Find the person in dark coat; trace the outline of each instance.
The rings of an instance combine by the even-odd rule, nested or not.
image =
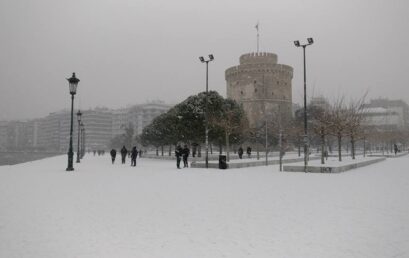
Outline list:
[[[123,164],[125,164],[126,156],[128,152],[128,151],[124,145],[121,150],[122,165]]]
[[[250,146],[247,147],[247,153],[249,159],[251,156],[251,150],[252,150]]]
[[[112,161],[112,164],[114,164],[116,156],[116,150],[114,149],[113,148],[110,152],[111,157]]]
[[[136,166],[136,160],[138,153],[137,148],[136,150],[136,146],[135,145],[132,149],[131,154],[131,166]]]
[[[395,143],[394,146],[394,151],[395,155],[397,155],[398,149],[397,145]]]
[[[190,149],[186,146],[188,145],[184,145],[184,147],[182,151],[182,155],[184,164],[184,167],[188,167],[188,158],[190,153]]]
[[[242,159],[243,152],[243,148],[241,147],[239,147],[238,152],[239,158]]]
[[[180,169],[180,165],[181,157],[183,153],[183,150],[180,145],[177,145],[176,149],[175,150],[175,154],[177,162],[177,168]]]

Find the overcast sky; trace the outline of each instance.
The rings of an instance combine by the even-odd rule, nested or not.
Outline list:
[[[209,88],[226,95],[225,69],[238,64],[240,54],[256,51],[256,22],[260,23],[260,50],[277,54],[279,63],[290,65],[294,68],[293,88],[293,101],[301,103],[303,94],[302,49],[294,47],[293,40],[306,41],[306,37],[314,37],[315,43],[307,48],[307,79],[308,95],[322,95],[330,97],[342,95],[359,97],[369,90],[369,97],[385,97],[409,101],[409,0],[316,0],[312,1],[278,0],[149,0],[0,0],[0,120],[42,117],[51,112],[70,107],[67,79],[75,71],[80,80],[75,106],[85,108],[100,106],[115,108],[156,100],[162,100],[168,103],[177,103],[189,96],[205,90],[205,67],[197,57],[213,53],[216,60],[209,65]]]

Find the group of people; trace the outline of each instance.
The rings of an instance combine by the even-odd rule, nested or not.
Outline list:
[[[186,146],[188,145],[184,145],[184,148],[183,148],[179,145],[178,144],[175,150],[175,154],[177,163],[177,168],[180,169],[180,164],[181,158],[183,158],[184,168],[187,167],[188,167],[188,158],[190,153],[190,149]]]
[[[126,163],[126,159],[127,153],[131,158],[131,166],[136,166],[136,159],[138,155],[138,151],[135,145],[130,152],[127,150],[125,146],[123,146],[121,150],[120,149],[122,165]],[[112,161],[112,164],[114,164],[116,157],[117,151],[114,149],[113,148],[110,152],[111,157]]]
[[[240,146],[238,150],[238,154],[240,159],[244,158],[243,157],[243,154],[244,152],[242,147]],[[248,146],[246,151],[248,156],[249,159],[251,156],[251,152],[252,150],[250,146]]]

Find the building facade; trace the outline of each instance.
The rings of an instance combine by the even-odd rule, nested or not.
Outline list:
[[[401,100],[391,100],[383,98],[373,99],[368,103],[363,105],[365,108],[363,124],[367,126],[377,127],[378,129],[393,130],[400,130],[409,129],[409,107],[407,103]]]
[[[125,109],[121,109],[113,111],[112,127],[113,137],[124,133],[125,132],[124,128],[130,125],[132,126],[136,135],[138,135],[142,133],[143,128],[150,124],[154,118],[162,114],[167,112],[172,106],[164,103],[160,101],[156,101],[151,103],[136,105]]]
[[[227,91],[227,97],[235,100],[242,105],[247,116],[251,127],[258,127],[267,119],[273,117],[292,117],[292,88],[293,68],[287,65],[277,63],[277,55],[272,53],[249,53],[241,56],[239,65],[229,68],[225,71],[225,75]]]
[[[71,116],[71,112],[67,110],[54,112],[43,118],[26,121],[0,121],[0,150],[40,150],[66,153],[69,147]],[[103,108],[97,108],[85,110],[81,110],[82,114],[81,120],[84,125],[85,131],[85,150],[106,150],[110,148],[111,139],[125,132],[125,127],[131,124],[136,135],[142,133],[143,128],[151,123],[154,118],[168,111],[171,106],[158,101],[150,103],[132,106],[132,107],[114,110]],[[77,111],[75,109],[73,120],[73,143],[74,153],[77,149],[78,139],[78,119],[76,115]]]

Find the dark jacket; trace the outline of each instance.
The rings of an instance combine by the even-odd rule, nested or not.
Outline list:
[[[132,159],[136,159],[138,154],[138,152],[136,148],[137,147],[134,147],[131,152],[131,157]]]
[[[123,156],[127,156],[125,155],[129,152],[128,151],[125,147],[124,145],[123,148],[121,150],[121,155]]]
[[[113,148],[110,152],[111,157],[114,157],[112,158],[116,157],[116,150],[114,149]]]
[[[183,153],[183,148],[182,150],[181,146],[177,146],[175,150],[175,155],[178,159],[179,158],[181,157]]]
[[[188,157],[190,153],[190,149],[188,147],[184,147],[182,151],[182,154],[184,158],[187,158]]]

